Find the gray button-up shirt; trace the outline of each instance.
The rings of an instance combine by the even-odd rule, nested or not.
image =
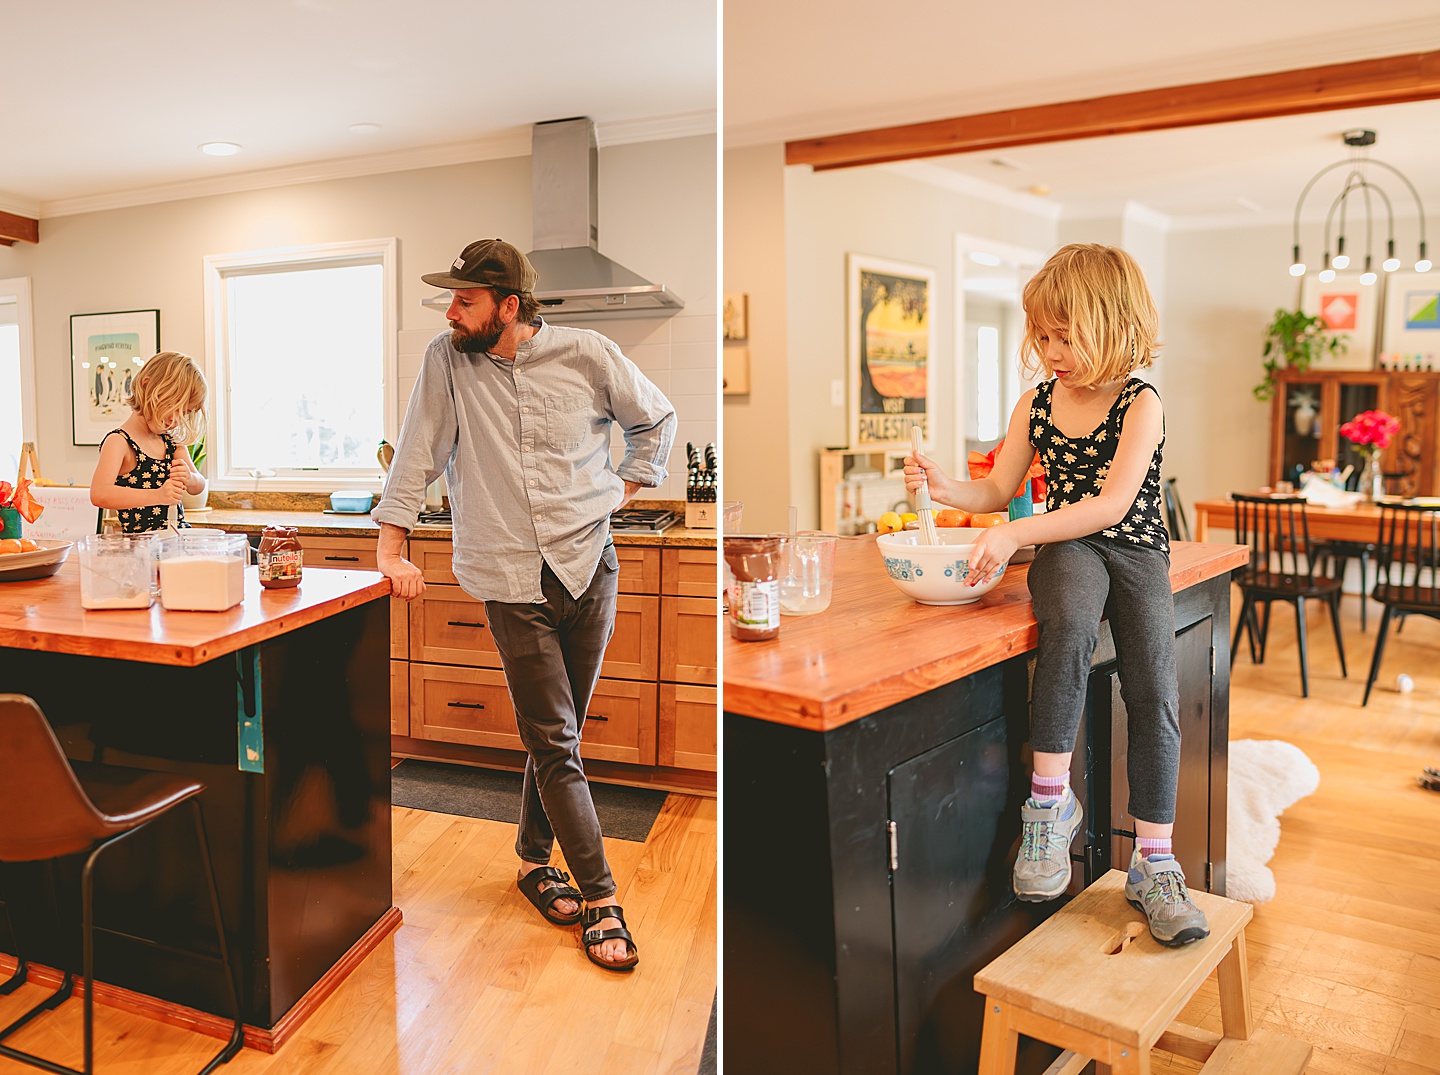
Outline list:
[[[453,571],[462,588],[476,599],[536,603],[542,601],[541,570],[543,561],[577,599],[589,585],[609,535],[608,516],[624,499],[624,479],[654,487],[664,480],[677,420],[670,402],[610,340],[591,330],[548,325],[542,321],[535,336],[519,344],[514,361],[455,351],[445,331],[428,344],[381,499],[371,514],[374,520],[412,530],[422,508],[426,486],[444,472],[453,520]],[[610,458],[611,422],[622,428],[627,450],[617,468]]]

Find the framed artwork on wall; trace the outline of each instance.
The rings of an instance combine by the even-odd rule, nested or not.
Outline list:
[[[928,268],[853,253],[847,254],[847,321],[848,447],[855,449],[876,445],[909,446],[912,426],[918,424],[928,436],[928,363],[932,341],[932,313],[929,302],[934,290],[935,271]]]
[[[1378,284],[1361,285],[1358,273],[1339,274],[1329,283],[1321,283],[1315,275],[1304,276],[1302,288],[1301,310],[1309,316],[1321,315],[1327,329],[1344,339],[1347,346],[1342,354],[1325,356],[1313,365],[1312,369],[1372,369],[1375,365],[1378,311]]]
[[[1440,357],[1440,273],[1395,272],[1386,275],[1382,329],[1379,349],[1397,364],[1419,366],[1433,365]]]
[[[143,363],[159,351],[159,310],[154,309],[75,315],[70,318],[72,380],[72,443],[77,446],[99,445],[106,434],[121,424],[129,416],[128,398],[133,380]]]
[[[744,341],[748,339],[748,295],[743,293],[725,295],[723,301],[723,340],[728,341]]]

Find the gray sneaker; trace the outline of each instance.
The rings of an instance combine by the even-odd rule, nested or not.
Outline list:
[[[1190,900],[1181,867],[1172,855],[1155,855],[1142,859],[1137,852],[1132,855],[1125,890],[1126,899],[1147,917],[1151,934],[1162,946],[1177,947],[1208,936],[1210,932],[1205,914]]]
[[[1056,898],[1063,894],[1069,885],[1071,877],[1070,844],[1082,821],[1083,811],[1072,790],[1067,789],[1064,797],[1051,807],[1038,806],[1033,798],[1027,799],[1021,808],[1022,820],[1021,846],[1013,869],[1013,889],[1018,899],[1028,902],[1040,902]]]

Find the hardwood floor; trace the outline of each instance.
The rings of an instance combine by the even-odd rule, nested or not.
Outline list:
[[[1311,697],[1301,699],[1293,613],[1277,604],[1265,665],[1253,666],[1244,647],[1234,666],[1230,710],[1231,738],[1282,739],[1302,749],[1322,772],[1318,791],[1283,814],[1279,847],[1270,864],[1278,883],[1276,899],[1258,906],[1247,933],[1252,1001],[1257,1023],[1314,1044],[1310,1073],[1406,1075],[1440,1072],[1440,794],[1417,787],[1416,777],[1424,766],[1440,766],[1440,621],[1412,616],[1398,636],[1391,629],[1384,663],[1367,708],[1360,705],[1379,618],[1379,606],[1370,605],[1368,633],[1360,634],[1357,596],[1346,596],[1342,621],[1350,678],[1342,680],[1327,616],[1318,607],[1308,621]],[[1219,1032],[1218,996],[1212,979],[1179,1018]],[[1196,1072],[1200,1064],[1156,1053],[1153,1073]],[[1414,693],[1401,694],[1394,688],[1400,671],[1414,678]]]
[[[606,839],[606,849],[642,963],[628,976],[591,966],[579,945],[579,929],[548,926],[515,888],[514,825],[399,808],[393,810],[394,899],[405,920],[276,1055],[246,1050],[219,1071],[227,1075],[498,1075],[545,1070],[643,1075],[697,1071],[716,985],[717,825],[715,800],[671,794],[645,844]],[[197,1071],[219,1042],[98,1005],[96,1009],[96,1070],[103,1075],[180,1075]],[[80,1003],[73,1001],[15,1034],[7,1043],[74,1066],[80,1065]],[[0,1000],[0,1026],[7,1023],[46,992],[31,984]],[[38,1070],[0,1058],[0,1075]]]

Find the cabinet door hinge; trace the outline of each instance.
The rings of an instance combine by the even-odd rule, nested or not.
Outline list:
[[[1207,860],[1205,872],[1205,887],[1206,891],[1213,891],[1213,864]]]
[[[1216,649],[1212,646],[1210,649],[1210,671],[1212,679],[1216,674]]]
[[[889,853],[889,868],[892,873],[898,869],[898,846],[897,823],[893,821],[887,821],[887,826]]]

